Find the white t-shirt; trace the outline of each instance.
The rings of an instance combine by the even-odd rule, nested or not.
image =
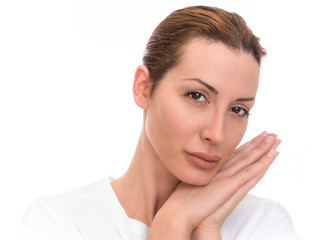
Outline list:
[[[108,239],[115,240],[143,240],[147,239],[149,228],[141,222],[128,217],[117,198],[110,183],[110,178],[104,178],[99,181],[84,187],[69,192],[54,196],[48,197],[44,197],[35,201],[26,211],[22,220],[21,231],[19,235],[19,240],[54,240],[104,240]],[[248,194],[230,215],[229,215],[221,229],[222,240],[298,240],[302,239],[296,234],[289,214],[281,205],[272,201],[259,198]]]

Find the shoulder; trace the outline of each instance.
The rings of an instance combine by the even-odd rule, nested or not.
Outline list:
[[[24,235],[22,239],[40,239],[40,236],[56,236],[51,239],[83,239],[80,235],[79,227],[83,226],[83,222],[88,223],[88,219],[99,219],[100,214],[104,211],[108,211],[108,186],[109,180],[105,178],[83,187],[57,195],[39,198],[32,203],[25,212],[22,221],[20,235]],[[42,233],[47,235],[41,235]],[[71,238],[70,234],[73,235]]]
[[[239,203],[239,204],[235,210],[234,211],[233,215],[239,216],[238,215],[257,218],[266,218],[266,213],[268,217],[271,217],[276,209],[280,206],[280,204],[274,201],[267,199],[262,198],[249,194]]]
[[[226,235],[225,239],[234,239],[240,236],[240,239],[257,239],[264,237],[267,239],[274,239],[289,240],[302,239],[296,234],[291,217],[287,210],[279,203],[271,200],[262,198],[249,194],[239,203],[239,204],[229,216],[226,220],[222,230],[222,235]]]
[[[84,205],[88,207],[97,205],[100,200],[101,203],[101,197],[103,200],[108,199],[106,189],[107,191],[108,181],[106,178],[100,180],[85,186],[61,194],[50,196],[40,198],[34,201],[27,211],[32,215],[33,214],[39,212],[39,208],[40,209],[50,215],[53,220],[57,218],[61,215],[65,215],[64,218],[73,214],[77,214],[79,210],[83,210]]]
[[[62,229],[60,229],[53,218],[51,217],[46,208],[42,205],[40,201],[36,200],[28,207],[23,216],[20,228],[18,232],[18,240],[39,240],[46,239],[51,240],[49,239],[56,240],[65,240],[67,239]]]

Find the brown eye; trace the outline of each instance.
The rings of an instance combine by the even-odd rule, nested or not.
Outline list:
[[[245,109],[241,107],[233,107],[229,109],[229,111],[234,113],[238,115],[240,117],[245,117],[249,115],[249,114],[248,110]]]
[[[201,93],[196,91],[191,91],[193,92],[188,92],[184,95],[186,96],[192,100],[196,102],[201,102],[199,103],[207,101],[206,97]]]
[[[203,95],[197,92],[192,92],[191,94],[190,92],[190,97],[191,97],[195,100],[199,100],[202,96]]]

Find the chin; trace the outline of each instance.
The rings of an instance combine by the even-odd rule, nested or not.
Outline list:
[[[217,170],[213,172],[211,170],[210,172],[204,171],[199,170],[188,174],[184,174],[183,176],[177,178],[180,180],[180,181],[191,185],[200,186],[204,186],[210,183],[215,176],[218,170],[217,168]]]

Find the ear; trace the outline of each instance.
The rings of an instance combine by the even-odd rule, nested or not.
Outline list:
[[[139,65],[136,70],[134,78],[133,91],[134,99],[136,103],[140,108],[145,109],[147,106],[147,101],[149,96],[149,92],[150,78],[149,71],[145,66],[141,65]]]

